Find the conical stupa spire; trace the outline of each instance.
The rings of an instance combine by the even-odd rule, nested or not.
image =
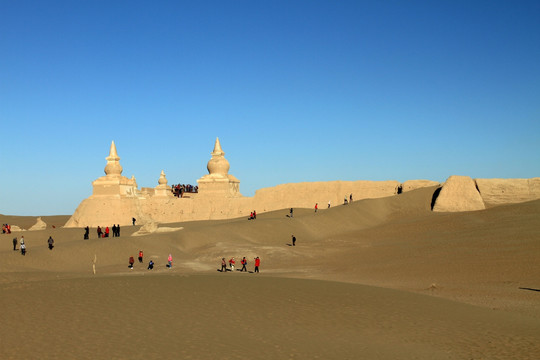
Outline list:
[[[109,160],[109,158],[112,160],[116,159],[117,161],[121,159],[118,157],[116,147],[114,141],[112,141],[110,149],[109,157],[106,159]]]
[[[107,164],[104,170],[106,175],[109,176],[114,176],[121,175],[123,169],[119,162],[120,158],[117,153],[116,147],[114,141],[112,141],[109,156],[105,159],[107,160]]]
[[[215,144],[214,149],[211,155],[216,156],[224,156],[225,154],[222,149],[220,144],[219,139],[220,138],[216,137],[216,141]]]

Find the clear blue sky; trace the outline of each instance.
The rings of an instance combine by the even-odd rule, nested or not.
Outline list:
[[[3,133],[0,142],[0,213],[16,215],[71,214],[92,192],[91,182],[103,175],[110,144],[114,139],[126,177],[135,176],[140,187],[155,187],[162,169],[171,183],[192,183],[203,175],[217,136],[244,195],[252,196],[256,189],[292,182],[340,180],[394,180],[429,179],[443,182],[449,175],[466,175],[476,178],[527,178],[540,176],[540,1],[532,1],[202,1],[0,1],[0,121]]]

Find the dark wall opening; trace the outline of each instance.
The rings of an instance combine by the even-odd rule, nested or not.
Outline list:
[[[431,210],[433,210],[436,200],[439,195],[442,188],[443,187],[438,187],[433,194],[431,204]]]

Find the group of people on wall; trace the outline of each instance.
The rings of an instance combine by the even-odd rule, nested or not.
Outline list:
[[[171,188],[173,195],[177,197],[182,197],[184,193],[197,193],[198,191],[198,186],[194,186],[190,184],[175,184],[177,185],[172,185]]]

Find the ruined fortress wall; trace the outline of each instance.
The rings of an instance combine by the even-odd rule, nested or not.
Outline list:
[[[114,224],[119,224],[123,226],[132,224],[131,217],[140,218],[142,215],[138,199],[134,197],[106,196],[92,196],[82,201],[64,227],[84,227],[111,226]]]
[[[517,203],[539,199],[540,199],[540,178],[523,179],[475,179],[477,187],[483,199],[486,204],[495,205],[510,203]]]
[[[405,181],[402,185],[402,192],[405,192],[414,190],[425,187],[437,186],[441,184],[440,183],[435,181],[427,180],[407,180],[409,181]]]
[[[357,200],[369,198],[377,198],[395,195],[400,184],[396,181],[330,181],[328,182],[310,182],[283,184],[273,187],[257,190],[254,197],[254,202],[259,212],[271,211],[286,208],[313,208],[317,202],[320,208],[325,208],[330,200],[332,206],[343,204],[345,198],[349,199],[349,195],[353,194],[353,200]]]

